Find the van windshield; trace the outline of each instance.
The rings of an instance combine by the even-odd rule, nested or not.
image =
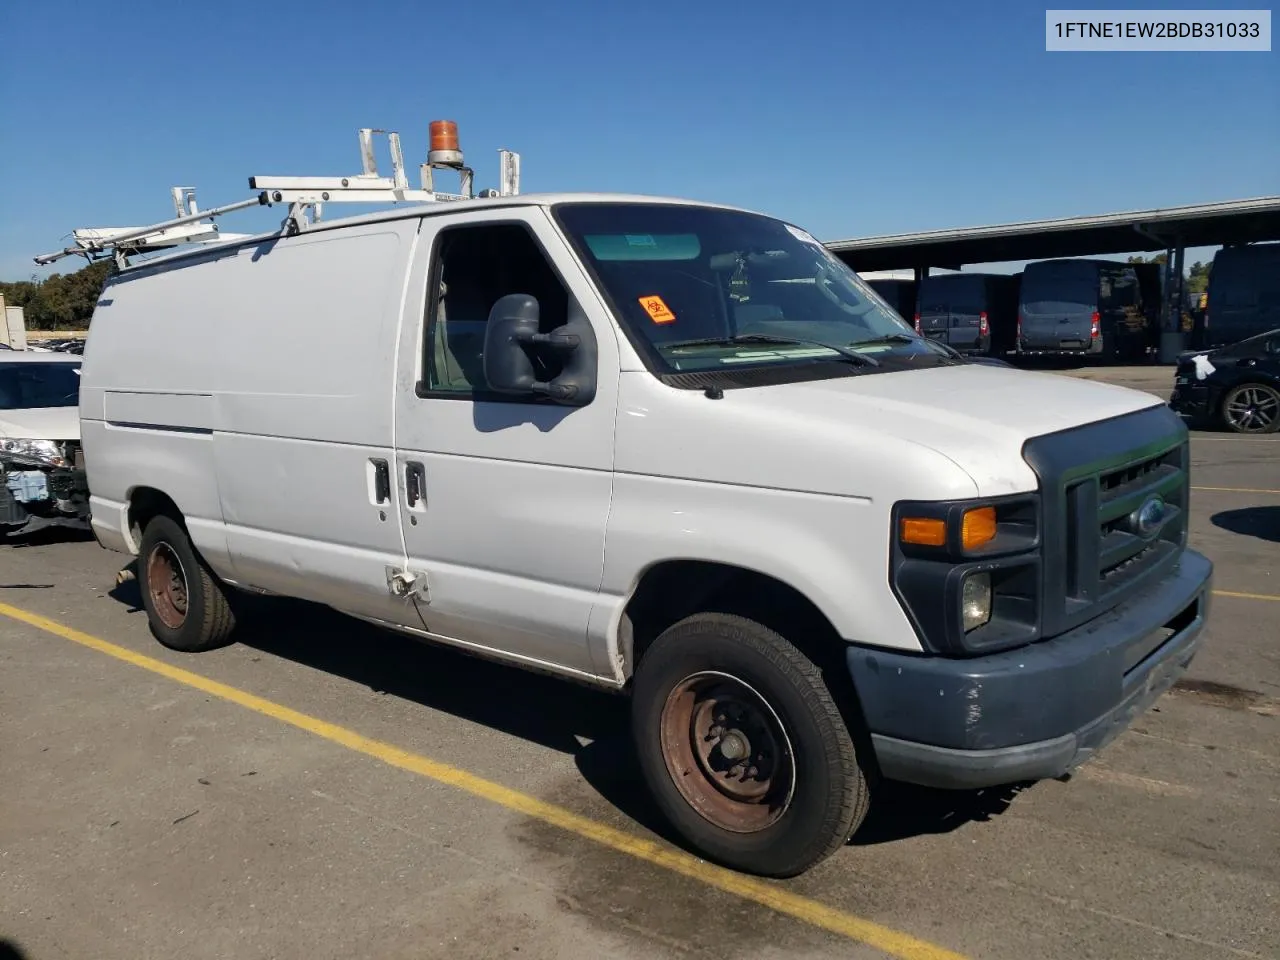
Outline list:
[[[978,314],[987,309],[984,284],[981,277],[959,277],[944,276],[924,279],[920,299],[920,308],[922,313],[943,313]]]
[[[1090,264],[1032,264],[1025,269],[1022,282],[1022,310],[1025,315],[1066,314],[1092,313],[1097,307],[1099,293],[1097,267]]]
[[[9,410],[77,406],[79,401],[80,363],[0,362],[0,410]]]
[[[690,205],[574,202],[555,206],[554,215],[651,367],[658,373],[728,370],[748,365],[779,366],[833,361],[850,351],[875,360],[920,358],[952,359],[946,349],[924,339],[839,259],[803,230],[762,215]],[[879,370],[882,364],[868,363],[860,369]]]

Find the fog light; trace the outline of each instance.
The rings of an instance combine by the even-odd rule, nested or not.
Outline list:
[[[967,575],[962,586],[962,608],[963,628],[966,633],[984,624],[990,619],[992,599],[990,573],[983,572]]]

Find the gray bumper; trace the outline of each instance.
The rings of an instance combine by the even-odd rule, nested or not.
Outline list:
[[[1058,637],[1006,652],[968,659],[907,655],[851,645],[847,661],[871,735],[880,769],[885,778],[941,788],[976,788],[1057,777],[1083,763],[1126,728],[1183,674],[1199,647],[1209,608],[1213,569],[1209,559],[1188,549],[1169,574],[1125,603]]]

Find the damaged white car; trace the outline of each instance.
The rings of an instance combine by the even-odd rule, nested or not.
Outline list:
[[[13,350],[0,357],[0,535],[55,525],[89,530],[88,490],[81,451],[79,413],[80,357]]]

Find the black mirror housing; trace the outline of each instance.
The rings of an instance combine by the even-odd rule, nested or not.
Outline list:
[[[535,297],[523,294],[511,294],[501,298],[491,308],[486,326],[483,348],[483,373],[491,390],[506,394],[533,394],[536,380],[533,364],[524,347],[539,331],[540,307]]]
[[[491,309],[485,331],[483,362],[484,375],[489,386],[494,392],[513,395],[543,395],[563,405],[585,406],[593,400],[596,388],[598,351],[594,332],[585,316],[574,310],[567,323],[548,334],[539,333],[540,306],[536,298],[527,294],[510,294],[499,299]],[[561,373],[551,381],[539,382],[529,350],[551,351],[563,357]]]

